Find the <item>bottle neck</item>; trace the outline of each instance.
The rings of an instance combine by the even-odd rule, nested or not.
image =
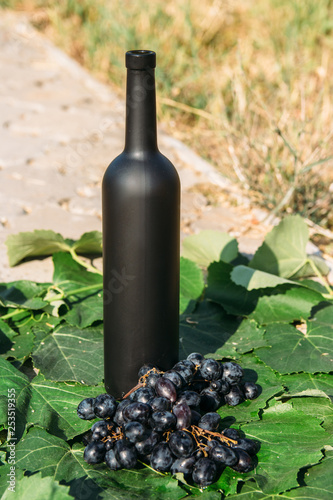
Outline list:
[[[153,67],[139,70],[127,69],[127,76],[126,105],[126,119],[125,152],[136,152],[157,151],[156,107],[155,75]]]

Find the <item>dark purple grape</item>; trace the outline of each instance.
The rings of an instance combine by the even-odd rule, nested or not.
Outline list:
[[[106,452],[105,457],[105,462],[108,467],[112,470],[118,470],[122,468],[116,458],[114,449],[110,449]]]
[[[223,435],[229,438],[234,440],[238,440],[240,437],[238,430],[233,428],[227,428],[222,431],[222,433]]]
[[[190,427],[191,423],[192,416],[190,407],[185,403],[180,403],[175,405],[174,404],[173,410],[172,410],[177,419],[176,426],[177,429],[182,429]]]
[[[106,452],[113,448],[114,446],[114,441],[112,440],[108,440],[105,442],[105,446]]]
[[[227,466],[232,466],[238,463],[238,456],[234,450],[233,449],[228,447],[221,444],[218,444],[212,448],[210,452],[210,456],[214,461],[218,462]]]
[[[153,372],[149,374],[146,379],[146,386],[152,388],[150,389],[154,389],[156,384],[157,379],[161,377],[162,375],[161,373],[157,373]]]
[[[253,456],[259,451],[260,447],[259,441],[255,441],[247,438],[239,438],[236,445],[234,446],[238,449],[241,449],[246,452],[251,456]]]
[[[149,363],[148,363],[144,365],[140,368],[140,369],[138,373],[138,378],[140,378],[144,376],[149,372],[155,368],[156,370],[156,368],[153,364]]]
[[[92,464],[97,464],[103,462],[105,455],[106,450],[105,449],[105,444],[101,441],[91,441],[86,447],[84,451],[84,459],[87,463]]]
[[[94,409],[95,415],[100,418],[112,418],[114,415],[116,411],[117,407],[117,402],[114,397],[108,394],[102,394],[98,396],[97,396],[95,400],[95,404]]]
[[[165,432],[174,428],[175,428],[177,420],[175,415],[172,413],[168,411],[164,410],[165,411],[161,411],[153,412],[149,421],[151,428],[158,432]]]
[[[202,416],[197,425],[201,428],[205,430],[210,431],[212,432],[217,430],[219,426],[221,419],[220,415],[218,413],[214,412],[209,412]]]
[[[200,458],[194,465],[193,469],[192,476],[193,481],[201,487],[207,486],[213,483],[216,475],[217,468],[213,460],[206,458]]]
[[[246,399],[252,400],[258,397],[259,392],[259,388],[258,387],[255,383],[249,382],[245,382],[243,386],[243,390],[245,398]]]
[[[123,468],[130,469],[135,467],[137,463],[137,454],[136,449],[133,444],[128,441],[124,439],[121,439],[115,442],[114,448],[115,456],[118,462]]]
[[[204,356],[202,354],[193,352],[187,356],[187,360],[191,361],[195,366],[196,366],[200,365],[203,360],[204,360]]]
[[[201,418],[201,414],[197,411],[193,409],[191,409],[191,425],[197,425]]]
[[[141,441],[142,441],[148,437],[149,435],[148,429],[141,423],[136,421],[130,421],[125,424],[124,428],[124,432],[125,436],[131,443],[135,443]]]
[[[176,389],[180,390],[185,385],[185,381],[182,377],[177,371],[173,370],[168,370],[170,371],[166,371],[163,375],[163,378],[166,378],[170,380],[175,385]]]
[[[115,414],[113,418],[113,420],[116,424],[120,426],[124,424],[125,422],[124,416],[123,415],[123,411],[128,405],[132,403],[133,402],[129,399],[124,399],[119,403]]]
[[[230,385],[226,380],[222,379],[218,379],[211,382],[209,386],[209,389],[215,390],[217,392],[221,395],[223,395],[227,394],[230,390],[231,386]]]
[[[189,479],[193,469],[193,467],[196,461],[195,457],[191,457],[183,458],[179,458],[174,461],[171,467],[170,473],[174,474],[179,473],[183,473],[185,478],[185,479]]]
[[[151,431],[149,436],[144,440],[136,443],[135,444],[136,449],[139,455],[144,456],[149,455],[152,451],[155,446],[161,439],[161,437],[159,433],[155,431]]]
[[[221,398],[217,392],[207,388],[200,392],[201,399],[200,408],[205,411],[212,412],[213,412],[219,408],[221,404]]]
[[[221,376],[222,370],[221,363],[216,360],[212,358],[207,358],[202,361],[200,366],[199,369],[199,373],[202,378],[210,381],[219,379]]]
[[[224,399],[227,405],[232,406],[236,406],[244,401],[244,398],[243,393],[240,388],[236,385],[232,385],[230,390],[229,393],[224,396]]]
[[[168,444],[171,451],[176,457],[180,458],[185,457],[189,457],[193,452],[195,448],[195,442],[190,433],[185,431],[180,430],[172,433],[169,439]]]
[[[190,386],[190,390],[194,391],[198,393],[201,393],[201,391],[209,387],[210,383],[203,380],[195,380],[191,382]]]
[[[153,411],[157,411],[170,410],[172,405],[171,406],[171,401],[166,398],[159,396],[160,397],[155,397],[151,399],[148,403],[151,407]]]
[[[174,460],[171,450],[165,441],[160,442],[153,448],[150,459],[150,464],[152,468],[160,472],[167,472],[169,471]]]
[[[77,415],[82,419],[86,420],[90,420],[96,418],[95,412],[94,411],[95,399],[93,398],[86,398],[80,402],[77,408]]]
[[[140,387],[140,388],[133,392],[129,397],[133,402],[137,402],[148,403],[149,400],[155,396],[155,392],[152,388],[146,387]]]
[[[89,431],[82,436],[82,443],[86,446],[93,440],[92,435],[92,433],[90,429]]]
[[[136,421],[145,424],[147,423],[149,418],[152,411],[151,407],[148,404],[139,402],[133,402],[124,408],[123,412],[123,416],[126,421]]]
[[[241,379],[242,378],[244,373],[243,370],[240,365],[234,362],[227,362],[222,365],[223,369],[223,371],[222,378],[226,380],[227,382],[231,384],[238,383]]]
[[[243,473],[248,472],[254,468],[254,464],[249,454],[243,450],[242,449],[234,448],[234,450],[236,453],[238,457],[238,462],[234,465],[232,467],[233,470]]]
[[[185,368],[189,369],[192,373],[193,374],[196,370],[195,365],[190,360],[186,359],[180,361],[174,365],[173,369],[177,371],[182,370]]]
[[[199,394],[197,392],[190,390],[184,390],[186,391],[182,391],[178,397],[177,403],[186,403],[190,408],[198,407],[200,404],[201,399]]]
[[[177,399],[177,391],[175,386],[172,381],[166,378],[162,377],[156,381],[155,390],[157,396],[159,396],[164,397],[168,399],[172,402],[175,402]]]
[[[100,421],[95,422],[91,428],[92,434],[92,439],[95,441],[100,440],[108,435],[109,433],[108,423],[106,421],[102,420]]]

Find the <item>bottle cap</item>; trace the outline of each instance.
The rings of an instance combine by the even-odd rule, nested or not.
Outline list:
[[[154,51],[146,50],[134,50],[126,52],[126,68],[131,69],[138,70],[142,70],[148,68],[156,68],[156,54]]]

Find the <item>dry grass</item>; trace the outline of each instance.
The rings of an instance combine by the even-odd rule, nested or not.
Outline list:
[[[197,2],[186,0],[144,0],[137,2],[126,0],[62,0],[58,1],[28,0],[0,0],[0,4],[30,10],[34,23],[60,46],[103,80],[110,82],[122,93],[124,89],[124,51],[135,48],[148,48],[156,51],[158,57],[159,117],[167,129],[216,165],[225,175],[241,184],[257,204],[264,206],[274,213],[299,213],[326,228],[333,229],[333,81],[329,78],[333,71],[333,0],[208,0]]]

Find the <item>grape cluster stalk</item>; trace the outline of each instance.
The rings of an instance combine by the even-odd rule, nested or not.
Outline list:
[[[110,394],[101,394],[94,398],[86,398],[78,404],[77,413],[81,419],[90,420],[100,418],[82,438],[85,445],[84,458],[87,463],[96,464],[103,462],[112,470],[135,468],[141,462],[159,472],[182,473],[186,481],[202,488],[212,484],[227,466],[240,473],[251,471],[255,466],[260,443],[242,436],[236,428],[226,428],[220,431],[221,417],[217,411],[222,405],[235,406],[247,399],[256,399],[260,388],[252,382],[244,381],[244,373],[242,367],[234,362],[221,362],[211,358],[205,358],[199,353],[191,353],[186,359],[178,362],[171,370],[164,372],[151,364],[144,365],[138,372],[138,384],[119,402]]]

